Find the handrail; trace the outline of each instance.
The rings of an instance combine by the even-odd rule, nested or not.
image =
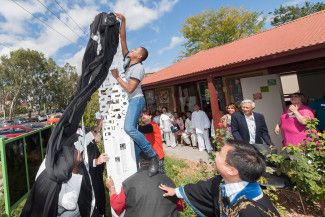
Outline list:
[[[41,133],[49,129],[53,130],[53,125],[47,126],[19,136],[14,138],[6,139],[0,138],[0,156],[2,168],[3,188],[4,192],[5,210],[5,215],[9,217],[12,210],[18,206],[26,197],[27,199],[28,194],[31,189],[31,183],[29,172],[28,158],[27,153],[27,149],[29,145],[26,139],[27,138],[33,135],[37,135],[39,136],[38,140],[40,144],[36,144],[39,148],[41,160],[45,159],[44,158],[44,152],[46,144],[44,143],[44,139]],[[23,154],[23,161],[21,166],[24,166],[26,177],[25,183],[27,187],[27,191],[26,193],[23,188],[19,194],[23,196],[21,196],[14,201],[11,201],[10,188],[14,189],[15,186],[10,186],[9,179],[9,170],[15,168],[8,168],[8,162],[6,149],[8,145],[13,144],[19,140],[23,146],[23,152],[18,154]],[[19,181],[24,182],[24,180],[22,179]]]

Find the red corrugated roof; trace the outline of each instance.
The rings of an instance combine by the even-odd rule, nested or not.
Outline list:
[[[197,73],[211,69],[217,69],[221,67],[228,66],[239,63],[243,63],[247,61],[290,51],[319,44],[325,43],[325,10],[313,14],[288,23],[245,38],[240,39],[230,43],[203,51],[180,61],[153,74],[146,77],[145,78],[142,84],[144,86],[169,80],[175,80],[188,75],[192,75]]]

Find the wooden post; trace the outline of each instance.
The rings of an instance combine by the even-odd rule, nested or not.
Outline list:
[[[210,96],[210,103],[212,114],[213,119],[213,123],[216,130],[217,124],[220,120],[221,117],[220,110],[218,102],[218,93],[214,84],[214,81],[212,76],[210,75],[207,80],[208,84],[208,88]]]

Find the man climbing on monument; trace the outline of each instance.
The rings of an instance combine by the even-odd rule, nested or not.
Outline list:
[[[135,149],[138,154],[142,151],[150,158],[150,163],[148,171],[149,176],[155,175],[158,171],[159,163],[159,159],[156,153],[150,144],[142,133],[138,131],[137,126],[137,122],[143,109],[145,105],[145,101],[143,93],[140,84],[144,77],[145,72],[142,63],[148,56],[148,52],[146,48],[142,47],[136,48],[129,52],[126,41],[126,21],[124,16],[119,13],[115,13],[115,16],[121,21],[120,32],[120,36],[122,51],[124,58],[124,66],[126,81],[121,78],[117,69],[111,70],[113,76],[121,86],[129,95],[129,103],[128,108],[125,119],[124,128],[125,132],[132,138],[135,143]]]

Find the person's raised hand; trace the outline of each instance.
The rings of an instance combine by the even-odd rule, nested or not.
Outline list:
[[[118,69],[112,69],[111,72],[113,77],[116,79],[120,76],[119,75]]]
[[[96,160],[95,159],[96,165],[100,165],[108,161],[109,159],[108,155],[105,153],[102,153]]]
[[[125,16],[123,14],[116,12],[114,12],[114,14],[116,17],[117,18],[121,20],[121,21],[125,21]]]
[[[289,106],[289,110],[294,113],[296,113],[298,110],[298,106],[297,105],[293,105],[293,104]]]
[[[165,192],[163,195],[165,197],[169,197],[174,196],[176,195],[176,191],[175,188],[172,188],[167,186],[163,184],[161,184],[160,183],[159,188]]]

